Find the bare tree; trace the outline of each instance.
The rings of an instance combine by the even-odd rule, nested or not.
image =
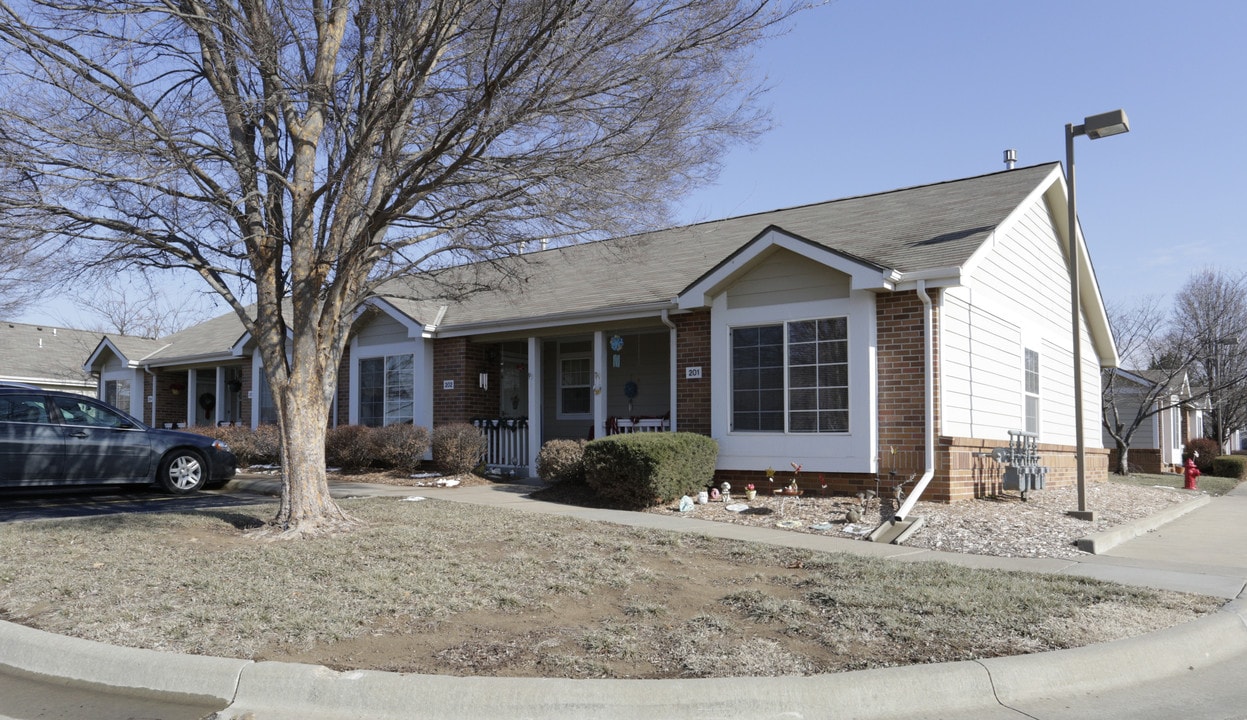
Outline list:
[[[1193,274],[1176,297],[1173,312],[1173,325],[1178,332],[1173,344],[1191,348],[1193,373],[1210,408],[1205,432],[1224,449],[1232,431],[1247,427],[1247,275],[1231,276],[1217,270],[1209,268]]]
[[[230,305],[256,341],[274,400],[283,439],[283,496],[275,524],[287,534],[317,533],[354,524],[328,497],[322,439],[352,314],[387,277],[511,254],[519,242],[541,238],[571,240],[665,221],[669,201],[714,174],[725,147],[755,133],[763,123],[747,64],[754,43],[796,10],[789,0],[701,0],[691,3],[656,0],[78,0],[0,0],[0,47],[6,72],[6,93],[0,100],[0,177],[34,179],[28,183],[0,183],[0,223],[39,228],[50,237],[72,239],[80,254],[97,262],[152,268],[186,268],[197,274]]]
[[[138,285],[113,282],[93,282],[88,284],[92,289],[90,295],[75,302],[77,310],[96,320],[79,321],[75,324],[63,320],[62,324],[110,333],[149,338],[158,338],[178,332],[211,317],[211,308],[207,303],[195,302],[193,294],[183,293],[176,303],[150,282],[143,282]]]
[[[1176,395],[1183,401],[1184,382],[1197,351],[1193,346],[1175,343],[1159,298],[1149,297],[1132,306],[1112,305],[1107,310],[1116,346],[1124,369],[1105,368],[1102,384],[1103,426],[1118,450],[1117,465],[1113,472],[1120,475],[1130,475],[1129,452],[1136,432],[1155,415],[1174,407]]]
[[[12,318],[42,297],[48,291],[47,274],[41,271],[45,264],[45,256],[40,250],[39,243],[12,237],[0,239],[0,318]]]

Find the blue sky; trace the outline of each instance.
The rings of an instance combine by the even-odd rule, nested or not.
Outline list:
[[[1105,301],[1131,303],[1146,295],[1172,295],[1195,270],[1211,265],[1236,274],[1247,270],[1247,232],[1238,217],[1247,197],[1247,3],[1232,0],[1184,2],[953,0],[837,0],[800,15],[792,32],[766,43],[756,60],[773,87],[768,99],[776,126],[754,145],[731,152],[717,183],[693,194],[677,210],[680,223],[719,218],[1004,170],[1003,150],[1016,149],[1020,166],[1064,160],[1064,124],[1122,107],[1131,120],[1131,133],[1094,141],[1075,139],[1078,210]]]
[[[835,0],[798,16],[791,31],[762,45],[755,62],[773,89],[767,97],[775,127],[753,144],[730,152],[717,183],[696,192],[676,207],[676,219],[683,224],[1000,171],[1004,149],[1015,148],[1021,166],[1064,160],[1064,125],[1107,110],[1125,108],[1132,123],[1131,133],[1095,141],[1076,139],[1078,208],[1103,295],[1109,303],[1133,302],[1147,295],[1172,295],[1195,270],[1210,266],[1238,274],[1247,270],[1246,232],[1238,219],[1247,195],[1247,24],[1247,2],[1198,0],[1176,3],[1117,0]],[[74,314],[54,304],[22,316],[24,321],[73,324]]]

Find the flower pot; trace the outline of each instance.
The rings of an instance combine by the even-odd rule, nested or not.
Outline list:
[[[746,490],[746,499],[753,501],[756,497],[756,490]]]

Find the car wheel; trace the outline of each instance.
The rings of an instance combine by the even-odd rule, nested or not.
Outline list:
[[[170,493],[180,494],[192,492],[203,487],[206,479],[206,467],[204,462],[198,454],[189,450],[176,450],[165,456],[160,465],[158,472],[158,480],[163,488]]]

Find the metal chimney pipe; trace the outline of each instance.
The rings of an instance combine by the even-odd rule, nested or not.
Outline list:
[[[1006,149],[1004,152],[1004,161],[1007,170],[1012,170],[1017,160],[1017,154],[1015,149]]]

